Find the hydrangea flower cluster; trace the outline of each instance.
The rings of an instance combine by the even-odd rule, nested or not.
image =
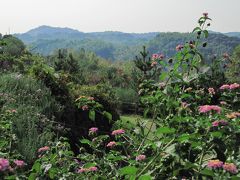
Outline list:
[[[117,145],[115,141],[110,141],[112,142],[109,142],[106,146],[111,148]]]
[[[164,59],[164,55],[162,54],[153,54],[152,57],[153,60],[162,59]]]
[[[204,106],[200,106],[198,110],[199,110],[200,113],[206,113],[210,111],[215,111],[220,114],[221,110],[221,107],[220,107],[216,105],[202,105]]]
[[[126,132],[122,129],[118,129],[118,130],[111,131],[113,132],[110,134],[114,135],[118,135],[123,134]]]
[[[9,169],[10,165],[8,160],[3,158],[0,158],[0,171],[7,171],[5,170]]]
[[[8,171],[7,170],[11,171],[15,170],[10,166],[10,164],[9,160],[4,158],[0,158],[0,172]],[[22,160],[14,160],[15,168],[21,168],[25,166],[27,164]]]
[[[51,149],[47,146],[43,146],[45,147],[42,147],[38,149],[38,153],[44,152],[49,150]]]
[[[225,84],[220,87],[220,90],[230,89],[231,90],[239,88],[240,86],[238,83],[234,83],[232,84]]]
[[[94,166],[93,167],[87,168],[82,168],[78,169],[77,173],[78,172],[79,173],[90,172],[94,172],[98,170],[98,168]]]
[[[208,91],[210,95],[215,95],[216,93],[214,89],[215,88],[208,88]]]
[[[212,124],[213,127],[221,126],[225,126],[228,125],[228,122],[224,120],[220,120],[218,121],[214,121]]]
[[[207,167],[215,169],[217,168],[221,168],[223,166],[223,162],[219,160],[210,160],[207,165]]]
[[[136,157],[136,161],[142,161],[146,159],[146,156],[144,155],[139,155]]]
[[[157,63],[158,62],[154,61],[151,63],[151,67],[153,67],[157,65]]]
[[[227,162],[223,163],[222,161],[218,160],[210,160],[207,165],[208,168],[216,169],[218,168],[222,168],[226,171],[231,173],[234,174],[238,173],[238,170],[235,164],[231,163],[225,163]]]
[[[184,46],[180,44],[176,46],[176,51],[181,51],[184,47]]]
[[[97,127],[93,127],[89,129],[89,134],[94,134],[98,132],[98,128]]]

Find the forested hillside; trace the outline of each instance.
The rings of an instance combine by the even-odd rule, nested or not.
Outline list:
[[[88,51],[91,51],[104,58],[111,60],[133,60],[136,53],[140,51],[144,44],[151,53],[164,53],[168,57],[172,56],[175,52],[175,47],[182,42],[186,42],[194,37],[189,33],[179,33],[175,32],[171,33],[155,33],[157,32],[139,34],[133,33],[111,32],[112,31],[105,32],[85,33],[75,30],[67,28],[57,28],[46,26],[41,26],[22,34],[15,35],[25,43],[26,43],[30,51],[35,53],[39,53],[43,55],[48,55],[53,54],[56,49],[63,48],[78,50],[83,48]],[[226,35],[212,32],[209,36],[207,48],[202,49],[205,57],[215,54],[219,54],[220,55],[226,52],[231,53],[234,48],[240,43],[240,38],[234,37],[239,35],[236,33],[227,33]]]
[[[176,52],[176,45],[181,44],[183,43],[181,42],[188,42],[193,39],[194,39],[194,34],[186,33],[160,33],[160,34],[155,37],[157,38],[155,38],[148,43],[148,48],[151,53],[154,53],[159,52],[165,54],[165,56],[169,57],[173,56]],[[221,34],[210,33],[207,40],[204,41],[208,44],[206,48],[202,47],[200,47],[200,49],[205,59],[209,60],[209,59],[215,55],[220,56],[226,52],[231,53],[236,46],[240,44],[240,39],[235,37],[229,37],[225,35]]]
[[[104,58],[114,60],[122,60],[131,59],[136,52],[140,49],[142,45],[147,43],[147,42],[155,37],[159,33],[150,32],[152,33],[144,33],[140,34],[134,33],[128,33],[109,31],[105,32],[101,32],[85,33],[74,30],[67,28],[57,28],[46,26],[41,26],[22,34],[16,34],[15,36],[22,40],[22,41],[28,45],[30,51],[44,55],[48,55],[53,53],[57,49],[62,48],[66,48],[70,49],[79,50],[83,48],[89,51],[93,51],[98,55]]]

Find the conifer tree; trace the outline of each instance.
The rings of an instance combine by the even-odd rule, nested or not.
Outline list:
[[[143,46],[143,50],[140,53],[141,56],[140,57],[136,56],[136,59],[134,61],[136,66],[140,71],[140,73],[138,75],[138,82],[141,83],[145,80],[149,80],[153,78],[155,74],[156,70],[155,71],[155,66],[152,65],[152,60],[150,56],[149,57],[149,52],[147,51],[145,46]]]

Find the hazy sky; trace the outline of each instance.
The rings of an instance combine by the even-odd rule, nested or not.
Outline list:
[[[196,24],[198,17],[204,12],[208,12],[210,17],[213,19],[211,30],[223,32],[234,31],[240,31],[240,9],[240,0],[0,0],[0,33],[5,34],[9,28],[11,33],[25,32],[40,25],[48,25],[60,27],[70,27],[85,32],[107,31],[108,30],[128,32],[153,32],[174,31],[187,32],[191,31]]]

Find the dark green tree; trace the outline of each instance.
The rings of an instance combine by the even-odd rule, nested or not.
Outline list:
[[[140,69],[140,73],[138,73],[138,79],[139,83],[143,82],[145,80],[149,80],[153,78],[156,72],[156,68],[153,66],[152,65],[152,60],[150,56],[149,57],[149,52],[147,51],[145,46],[143,46],[143,50],[140,53],[141,56],[136,56],[136,59],[134,61],[135,64],[138,69],[139,71]]]
[[[59,49],[58,51],[58,55],[56,60],[55,63],[55,69],[58,71],[64,71],[69,73],[70,74],[74,74],[78,72],[80,68],[79,65],[78,61],[73,57],[72,53],[67,53],[69,52],[65,49]]]

